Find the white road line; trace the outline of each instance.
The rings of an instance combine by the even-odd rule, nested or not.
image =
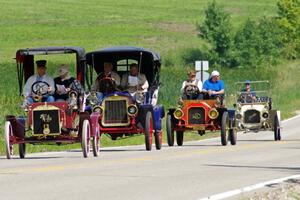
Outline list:
[[[283,123],[286,122],[293,120],[300,117],[300,115],[296,115],[296,116],[286,119],[282,121]]]
[[[220,200],[228,198],[242,193],[247,192],[261,188],[262,188],[268,185],[279,183],[292,179],[296,179],[300,178],[300,174],[296,174],[298,175],[294,175],[282,178],[272,180],[264,182],[259,183],[242,188],[229,191],[222,193],[221,193],[198,199],[199,200]]]

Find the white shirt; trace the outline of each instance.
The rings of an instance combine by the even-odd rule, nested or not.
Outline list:
[[[32,90],[31,90],[33,83],[36,83],[34,82],[38,81],[38,76],[40,75],[36,74],[31,76],[30,76],[26,83],[25,84],[23,92],[23,95],[26,97],[32,95]],[[48,83],[51,88],[51,92],[50,90],[49,94],[53,94],[55,90],[54,83],[54,82],[53,78],[49,76],[46,74],[41,77],[39,77],[40,79],[40,81],[44,81],[44,82]]]
[[[181,89],[181,93],[184,93],[184,90],[187,85],[194,85],[198,87],[200,92],[202,91],[202,89],[203,85],[201,80],[198,80],[196,79],[192,82],[191,82],[188,80],[183,82]]]

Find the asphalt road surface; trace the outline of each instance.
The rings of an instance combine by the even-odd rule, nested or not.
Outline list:
[[[220,146],[220,138],[217,138],[203,141],[187,142],[181,147],[164,145],[160,151],[155,150],[155,145],[151,152],[146,152],[144,146],[112,148],[103,148],[97,158],[92,157],[84,159],[80,151],[35,154],[27,155],[26,159],[17,159],[7,160],[3,157],[0,158],[0,199],[6,200],[15,199],[45,200],[50,199],[128,199],[132,200],[149,199],[197,199],[266,181],[293,175],[300,174],[300,117],[283,123],[282,136],[283,141],[274,142],[272,132],[246,133],[248,134],[239,133],[237,145]]]

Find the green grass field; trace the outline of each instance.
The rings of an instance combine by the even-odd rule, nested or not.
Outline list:
[[[197,37],[196,24],[201,22],[204,16],[204,11],[209,1],[201,0],[175,0],[171,1],[163,0],[148,1],[144,0],[139,1],[127,0],[103,0],[99,1],[93,0],[84,1],[72,0],[59,0],[46,1],[30,0],[24,1],[18,0],[12,1],[0,0],[0,93],[0,105],[1,115],[0,126],[3,127],[4,116],[8,114],[18,115],[22,114],[19,108],[22,99],[18,95],[18,90],[15,61],[14,59],[16,50],[21,48],[45,46],[83,46],[87,52],[104,47],[120,45],[142,46],[160,52],[164,64],[168,61],[168,67],[163,65],[161,74],[162,84],[159,100],[167,108],[175,106],[179,96],[180,85],[185,78],[186,69],[182,66],[181,57],[183,52],[190,48],[201,49],[206,48],[207,44]],[[275,67],[248,69],[234,69],[219,68],[226,83],[226,90],[228,98],[233,91],[234,82],[239,80],[250,79],[254,80],[265,79],[271,80],[272,86],[272,95],[276,107],[282,110],[284,118],[293,115],[294,110],[300,109],[300,94],[298,88],[300,88],[298,67],[300,63],[298,60],[291,62],[283,62]],[[259,0],[255,1],[237,0],[218,0],[217,2],[223,6],[225,10],[231,14],[235,29],[248,18],[256,19],[262,16],[272,16],[276,14],[276,0]],[[133,138],[114,142],[104,138],[101,146],[118,145],[141,144],[145,139],[141,136]],[[72,57],[53,56],[48,66],[49,73],[54,76],[58,65],[63,62],[72,63]],[[28,151],[43,151],[79,147],[79,145],[62,147],[50,146],[30,146]],[[4,154],[3,129],[0,130],[0,154]],[[200,138],[195,134],[189,134],[188,139],[195,139]],[[229,105],[233,101],[228,101]]]

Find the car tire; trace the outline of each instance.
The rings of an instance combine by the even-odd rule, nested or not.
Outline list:
[[[183,133],[185,132],[181,131],[176,131],[176,138],[177,144],[178,146],[182,146],[183,144],[183,136],[184,134]]]
[[[100,156],[99,155],[100,146],[99,141],[99,135],[95,135],[97,136],[93,136],[92,145],[93,149],[93,153],[94,157]]]
[[[154,134],[155,134],[155,145],[157,150],[160,150],[162,145],[162,131],[160,130],[156,130]]]
[[[222,116],[221,123],[221,144],[224,146],[226,146],[228,142],[228,137],[227,133],[229,128],[229,119],[228,112],[224,112]]]
[[[83,154],[84,158],[85,158],[89,157],[90,149],[90,134],[91,132],[90,123],[88,119],[84,119],[82,125],[82,127],[81,142]]]
[[[167,114],[166,121],[167,137],[167,141],[169,146],[174,146],[174,133],[172,121],[172,117],[171,114]]]
[[[19,143],[19,157],[22,159],[26,158],[25,157],[26,151],[26,147],[25,143],[21,143],[20,145]]]
[[[146,114],[145,127],[144,125],[145,131],[144,129],[145,139],[145,143],[146,149],[147,151],[151,151],[152,147],[152,143],[153,127],[153,121],[152,114],[149,110]]]
[[[274,131],[274,140],[276,141],[281,140],[281,136],[279,124],[279,120],[277,115],[275,115],[274,120],[274,129],[273,127]]]
[[[13,150],[13,146],[10,142],[10,136],[11,138],[13,134],[12,131],[12,127],[10,121],[6,121],[5,123],[5,127],[4,134],[5,132],[5,136],[4,140],[5,138],[6,150],[6,155],[7,159],[11,159],[12,158]]]

